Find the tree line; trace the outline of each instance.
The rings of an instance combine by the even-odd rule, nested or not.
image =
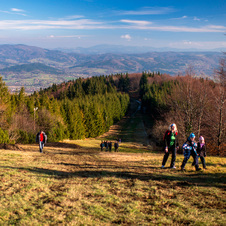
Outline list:
[[[54,84],[50,87],[46,89],[42,89],[38,92],[34,92],[31,96],[26,95],[23,86],[18,93],[10,94],[6,85],[0,77],[0,110],[1,114],[0,123],[0,143],[6,143],[12,142],[29,143],[34,142],[37,131],[42,129],[48,134],[48,141],[53,142],[65,139],[79,139],[99,136],[109,130],[110,126],[122,118],[125,114],[128,108],[130,100],[128,94],[124,92],[120,92],[120,78],[122,75],[106,76],[94,77],[86,79],[79,79],[58,85]]]

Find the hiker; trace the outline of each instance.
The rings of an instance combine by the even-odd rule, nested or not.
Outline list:
[[[36,138],[36,142],[38,142],[39,143],[40,153],[44,152],[43,151],[44,145],[47,141],[47,135],[41,130],[38,134],[37,132]]]
[[[181,166],[181,168],[182,172],[185,168],[185,166],[191,155],[192,155],[192,156],[194,160],[196,171],[202,170],[201,169],[200,167],[199,169],[198,162],[198,155],[196,151],[197,147],[197,143],[195,141],[195,134],[193,133],[191,133],[187,140],[183,145],[184,159]]]
[[[105,144],[106,152],[108,151],[108,141],[105,141],[104,144]]]
[[[115,152],[118,152],[119,144],[117,140],[114,144]]]
[[[207,169],[206,166],[205,160],[206,154],[206,149],[205,140],[203,136],[200,136],[199,141],[197,145],[197,151],[198,157],[200,157],[202,163],[203,169]]]
[[[109,148],[109,152],[111,152],[112,148],[112,143],[113,142],[109,141],[108,146]]]
[[[171,151],[172,153],[172,157],[171,161],[170,168],[176,168],[175,164],[176,156],[176,152],[179,148],[179,143],[178,145],[177,137],[178,133],[176,124],[174,123],[172,124],[171,124],[166,132],[165,131],[164,138],[164,148],[165,152],[162,163],[162,167],[160,168],[164,168],[170,153]]]
[[[106,149],[107,145],[107,141],[103,141],[105,149]]]
[[[103,141],[101,141],[100,148],[101,146],[101,150],[102,152],[105,145]]]

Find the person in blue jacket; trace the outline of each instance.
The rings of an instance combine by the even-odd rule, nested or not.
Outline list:
[[[181,166],[181,170],[184,170],[185,168],[185,166],[191,155],[193,157],[195,165],[196,171],[202,170],[201,169],[200,167],[199,169],[198,160],[198,155],[196,151],[197,147],[197,143],[195,141],[195,134],[193,133],[191,133],[187,140],[183,145],[182,147],[184,155],[184,159]]]

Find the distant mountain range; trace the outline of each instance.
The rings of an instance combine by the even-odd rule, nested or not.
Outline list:
[[[124,51],[125,53],[111,53],[112,46],[97,46],[89,49],[85,55],[80,47],[80,53],[71,51],[50,50],[32,46],[20,45],[0,45],[0,73],[6,83],[12,90],[24,85],[27,90],[31,91],[49,86],[53,83],[58,83],[69,80],[75,79],[78,77],[83,77],[114,74],[115,73],[132,73],[145,71],[158,71],[162,73],[167,73],[171,75],[183,74],[189,66],[192,66],[197,75],[212,76],[216,67],[218,69],[219,61],[223,56],[223,52],[175,52],[171,51],[159,52],[149,52],[149,49],[143,49],[140,47],[136,47],[138,53],[134,50],[129,54],[129,49]],[[121,46],[115,46],[115,52],[123,51]]]
[[[62,48],[58,48],[55,50],[61,50],[59,51],[70,53],[72,52],[84,54],[104,54],[108,53],[121,54],[135,54],[151,52],[226,52],[226,48],[219,48],[208,50],[202,50],[193,48],[187,49],[170,48],[166,47],[159,48],[144,46],[133,46],[113,45],[108,45],[104,44],[102,45],[98,45],[90,47],[85,48],[83,47],[79,47],[71,49]]]

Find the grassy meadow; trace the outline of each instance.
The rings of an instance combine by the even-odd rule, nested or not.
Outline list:
[[[111,152],[100,152],[100,140],[94,139],[88,139],[79,141],[65,141],[61,143],[50,143],[45,146],[43,154],[39,153],[38,145],[20,145],[20,150],[0,150],[0,225],[225,225],[226,219],[226,159],[217,157],[206,157],[207,170],[198,172],[191,166],[192,160],[187,163],[185,172],[180,171],[179,167],[183,159],[183,155],[178,155],[176,162],[177,169],[160,169],[163,153],[152,152],[150,148],[134,143],[120,143],[119,153]],[[166,167],[170,164],[169,158]]]

